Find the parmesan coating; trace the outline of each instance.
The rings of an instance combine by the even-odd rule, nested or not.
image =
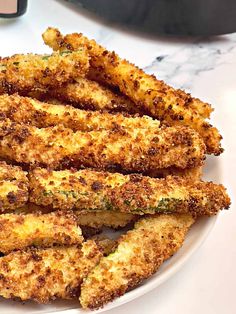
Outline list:
[[[220,144],[221,136],[216,128],[211,126],[209,122],[204,119],[210,116],[211,109],[208,104],[202,102],[198,99],[193,98],[188,94],[182,91],[177,90],[167,85],[162,81],[157,80],[155,76],[146,74],[140,69],[127,61],[122,59],[114,52],[110,52],[101,46],[97,44],[94,40],[90,40],[81,34],[73,34],[63,37],[57,29],[49,28],[43,34],[44,42],[56,50],[66,49],[71,50],[76,50],[78,46],[83,46],[87,48],[89,53],[91,66],[106,83],[120,87],[120,91],[130,98],[140,109],[150,113],[150,115],[169,125],[185,125],[190,126],[196,130],[203,138],[207,148],[207,153],[218,155],[223,151]]]
[[[138,217],[138,215],[137,215],[115,211],[102,210],[98,211],[96,211],[78,210],[74,212],[77,217],[78,224],[81,226],[86,226],[95,228],[110,227],[116,229],[124,227],[128,224],[134,222]]]
[[[75,82],[64,85],[59,88],[51,90],[50,93],[52,96],[59,99],[72,104],[76,107],[84,109],[95,110],[99,110],[113,112],[123,112],[134,113],[139,112],[136,105],[127,97],[123,95],[117,94],[106,87],[103,86],[96,82],[83,77],[78,77]]]
[[[67,299],[78,298],[80,293],[80,285],[91,269],[96,266],[102,255],[96,243],[92,240],[88,240],[78,247],[77,246],[42,249],[32,249],[24,251],[17,251],[0,258],[0,295],[5,298],[18,298],[22,300],[32,300],[41,303],[47,303],[51,300],[59,298]]]
[[[141,172],[173,166],[180,168],[194,167],[202,164],[205,157],[205,146],[201,139],[195,131],[189,128],[183,126],[169,127],[164,127],[153,130],[147,129],[136,129],[132,130],[118,127],[112,130],[91,131],[86,133],[81,131],[74,132],[71,129],[63,127],[62,125],[40,129],[33,126],[25,125],[13,122],[8,119],[4,119],[0,124],[0,157],[9,159],[21,163],[48,166],[55,169],[61,169],[70,166],[78,168],[82,166],[100,169],[113,170],[130,172]]]
[[[25,172],[19,167],[15,166],[8,165],[4,162],[0,160],[0,213],[9,210],[13,210],[17,208],[25,205],[28,200],[28,179]]]
[[[51,55],[35,55],[31,54],[23,55],[16,55],[0,60],[1,64],[0,70],[1,72],[0,79],[1,91],[5,90],[5,92],[10,93],[17,91],[27,91],[36,88],[45,88],[57,87],[79,76],[85,76],[89,67],[89,59],[87,51],[84,47],[74,52],[68,51],[56,52]]]
[[[186,236],[187,232],[195,220],[189,215],[158,215],[151,217],[142,219],[135,224],[135,228],[129,231],[118,240],[118,246],[116,250],[108,256],[101,259],[99,263],[88,275],[84,280],[81,289],[81,293],[80,300],[81,304],[84,309],[96,309],[103,306],[107,303],[122,295],[127,291],[141,283],[145,279],[155,273],[164,261],[172,256],[182,245]]]
[[[82,243],[83,239],[81,230],[77,225],[76,219],[71,213],[57,212],[53,212],[45,215],[35,214],[20,215],[16,214],[4,214],[0,215],[0,252],[5,253],[15,250],[21,249],[32,246],[37,247],[50,247],[54,245],[75,245]]]
[[[49,206],[50,208],[70,210],[101,210],[118,211],[126,213],[141,214],[153,214],[159,212],[163,212],[186,213],[190,212],[196,215],[211,215],[215,214],[221,209],[230,207],[230,200],[223,185],[218,185],[211,182],[197,182],[180,177],[169,177],[162,179],[151,178],[136,174],[128,175],[123,175],[118,173],[98,172],[86,169],[78,171],[71,170],[57,171],[50,171],[46,169],[37,168],[30,173],[30,202],[40,206]]]
[[[81,131],[106,130],[111,130],[119,128],[125,129],[128,128],[131,132],[134,129],[147,129],[154,130],[158,129],[160,124],[158,120],[154,120],[148,116],[138,117],[126,117],[121,114],[113,114],[88,111],[77,109],[70,106],[45,103],[39,101],[31,98],[19,96],[17,94],[9,96],[10,95],[0,95],[0,109],[1,107],[0,116],[3,118],[8,118],[15,122],[33,125],[39,128],[54,126],[61,124],[75,131],[79,130]]]
[[[179,176],[193,181],[197,181],[201,180],[202,173],[203,169],[203,165],[199,167],[190,168],[184,169],[179,169],[174,167],[170,167],[165,169],[156,169],[156,170],[145,173],[145,175],[152,176],[150,177],[164,178],[170,175],[173,176]]]

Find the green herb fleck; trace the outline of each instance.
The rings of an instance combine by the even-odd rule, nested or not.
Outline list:
[[[63,51],[61,51],[60,54],[62,56],[72,53],[71,51],[67,50]]]
[[[181,204],[181,200],[176,198],[162,198],[157,207],[156,206],[155,211],[169,212],[173,212],[176,208],[177,206]]]
[[[20,62],[13,62],[13,65],[18,66]]]
[[[53,195],[52,191],[45,191],[47,190],[43,191],[43,195],[46,196],[52,196]]]
[[[42,60],[48,60],[50,56],[48,55],[44,56],[43,55]]]
[[[130,206],[131,202],[131,200],[124,200],[124,204],[128,206]]]

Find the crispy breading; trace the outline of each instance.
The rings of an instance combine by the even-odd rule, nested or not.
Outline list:
[[[139,111],[134,103],[124,95],[118,94],[103,86],[97,82],[88,79],[86,78],[80,77],[76,78],[76,82],[71,83],[64,85],[59,88],[50,91],[51,96],[72,104],[76,107],[84,109],[95,110],[109,111],[114,112],[118,112],[139,113]]]
[[[85,211],[78,210],[74,211],[74,212],[77,217],[78,224],[81,226],[87,226],[95,228],[110,227],[116,229],[124,227],[128,224],[135,221],[138,217],[138,215],[136,215],[128,213],[124,213],[116,211],[101,210],[96,211],[96,210],[92,211],[84,210]]]
[[[83,76],[87,73],[89,66],[89,58],[86,48],[79,48],[79,50],[73,52],[69,51],[56,52],[51,55],[35,55],[31,54],[23,55],[15,55],[11,57],[0,59],[1,66],[0,69],[1,73],[0,78],[1,91],[5,90],[5,92],[10,93],[17,91],[27,91],[35,88],[46,87],[57,87],[66,82],[69,82],[73,79],[79,76]]]
[[[161,215],[142,219],[135,224],[135,228],[122,235],[118,242],[118,246],[115,251],[106,257],[102,258],[99,263],[88,275],[84,280],[81,289],[80,301],[83,308],[88,309],[95,309],[103,306],[107,303],[122,295],[127,291],[137,285],[157,271],[163,262],[174,254],[182,245],[186,236],[187,232],[194,221],[191,215]]]
[[[28,214],[24,215],[20,214],[4,214],[0,215],[0,252],[5,253],[15,250],[21,249],[32,246],[37,247],[50,247],[56,245],[76,245],[83,242],[82,231],[78,226],[76,218],[74,214],[67,212],[55,212],[43,215],[39,214]]]
[[[201,180],[202,173],[203,169],[203,165],[199,167],[190,168],[184,169],[179,169],[175,167],[171,167],[164,169],[156,169],[152,171],[146,173],[144,174],[152,177],[163,178],[164,178],[170,175],[175,176],[179,176],[184,178],[189,179],[193,181],[197,181]]]
[[[28,200],[28,182],[27,173],[23,171],[20,167],[14,166],[9,165],[2,161],[0,161],[0,213],[9,210],[13,210],[17,208],[25,205]]]
[[[98,234],[100,235],[94,235],[91,239],[95,241],[98,244],[102,251],[104,256],[106,256],[113,252],[114,252],[115,248],[116,250],[117,245],[117,241],[110,238],[103,234]]]
[[[205,157],[205,146],[203,142],[196,132],[190,128],[182,126],[170,127],[164,127],[152,130],[148,129],[136,129],[132,130],[123,128],[118,126],[112,130],[105,130],[86,132],[79,131],[75,132],[68,128],[63,127],[62,125],[40,129],[33,126],[26,125],[13,122],[8,119],[0,121],[0,135],[2,139],[0,142],[0,157],[5,158],[21,163],[48,166],[55,169],[59,169],[71,166],[78,168],[82,166],[101,169],[141,172],[173,166],[180,168],[194,167],[202,164]]]
[[[94,40],[90,40],[81,34],[71,34],[63,36],[58,29],[49,27],[42,35],[44,41],[46,45],[50,46],[54,51],[62,51],[67,48],[69,51],[77,49],[79,47],[88,47],[89,52],[93,59],[96,57],[96,61],[92,60],[91,65],[95,67],[91,72],[91,77],[100,80],[105,83],[113,85],[116,85],[116,83],[109,80],[113,79],[108,76],[106,65],[100,64],[102,65],[96,65],[96,62],[102,62],[102,60],[99,60],[98,55],[95,56],[95,47],[92,46],[96,43],[96,52],[104,52],[105,49],[101,46],[97,44]],[[179,95],[185,102],[191,108],[195,110],[202,116],[205,118],[209,118],[211,113],[213,109],[210,104],[204,102],[196,98],[191,97],[191,95],[179,89],[177,91]],[[170,90],[174,90],[170,86],[166,85]],[[102,54],[100,57],[104,57]],[[77,39],[81,36],[82,38]],[[124,62],[128,61],[122,60]],[[161,81],[162,85],[164,83]]]
[[[90,56],[90,65],[98,74],[104,80],[108,83],[119,87],[120,91],[130,98],[138,107],[148,112],[154,117],[165,123],[172,125],[185,125],[190,126],[196,130],[203,138],[207,148],[207,152],[218,155],[223,151],[220,144],[221,136],[216,128],[211,126],[205,117],[209,117],[211,110],[209,105],[194,98],[182,91],[176,90],[163,82],[156,79],[155,75],[149,75],[134,65],[125,60],[121,59],[115,52],[110,52],[98,44],[94,40],[90,40],[81,34],[71,34],[63,37],[57,29],[49,28],[43,33],[43,38],[46,44],[57,50],[66,49],[74,51],[79,46],[83,46],[87,48]]]
[[[119,128],[128,128],[131,132],[134,129],[147,129],[154,130],[158,129],[160,124],[158,120],[155,120],[147,116],[139,117],[126,117],[121,114],[113,114],[88,111],[73,108],[72,106],[59,105],[44,103],[28,97],[23,97],[16,94],[10,96],[5,94],[0,96],[0,109],[1,107],[0,116],[3,118],[8,118],[16,122],[29,124],[41,128],[55,126],[61,124],[76,131],[77,130],[85,131],[102,130],[111,130]]]
[[[159,212],[172,212],[183,213],[190,212],[196,215],[211,215],[215,214],[221,209],[228,208],[230,204],[230,200],[224,187],[210,182],[197,182],[180,177],[169,177],[162,179],[151,178],[136,174],[128,175],[123,175],[118,173],[98,172],[86,169],[78,171],[71,170],[57,171],[50,171],[46,169],[37,168],[30,173],[30,202],[42,206],[48,206],[52,208],[80,210],[112,210],[126,213],[143,214],[148,213],[153,214]]]
[[[98,262],[102,256],[100,250],[95,241],[89,240],[78,246],[41,249],[32,249],[25,251],[17,251],[0,258],[0,295],[5,298],[18,298],[22,300],[33,300],[42,303],[46,303],[57,298],[70,299],[79,297],[82,280],[86,277],[89,272]]]

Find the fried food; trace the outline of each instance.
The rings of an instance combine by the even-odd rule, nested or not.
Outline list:
[[[129,175],[123,175],[118,173],[98,172],[86,169],[78,171],[71,170],[57,171],[50,171],[46,169],[37,168],[30,173],[30,202],[37,205],[68,210],[99,210],[118,211],[126,213],[140,214],[153,214],[158,212],[191,213],[195,215],[211,215],[215,214],[221,209],[228,208],[230,204],[230,200],[224,187],[210,182],[196,182],[179,177],[168,177],[164,179],[157,179],[135,174]]]
[[[171,167],[164,169],[156,169],[152,171],[145,173],[145,175],[158,178],[164,178],[170,175],[173,176],[178,176],[194,181],[199,181],[201,180],[202,174],[203,166],[201,166],[199,167],[190,168],[184,169],[179,169],[175,167]]]
[[[130,223],[134,222],[138,217],[138,215],[137,215],[115,211],[101,210],[96,211],[96,210],[91,211],[87,210],[76,210],[74,212],[77,217],[78,224],[81,226],[86,226],[95,228],[110,227],[116,229],[124,227]]]
[[[50,91],[51,96],[63,101],[70,103],[79,108],[93,110],[99,110],[113,112],[117,112],[140,113],[136,106],[128,97],[116,93],[96,82],[83,77],[78,77],[75,82],[64,85],[59,88]]]
[[[157,271],[163,262],[174,254],[182,245],[188,231],[194,220],[191,215],[160,215],[142,219],[136,223],[134,229],[129,231],[118,240],[118,246],[115,251],[106,257],[102,258],[99,263],[88,275],[84,280],[81,289],[80,301],[83,308],[88,309],[96,309],[103,306],[117,297],[122,295],[128,290],[136,286]]]
[[[79,76],[85,76],[89,68],[89,59],[87,49],[81,47],[76,52],[66,51],[56,52],[51,55],[35,55],[31,54],[23,55],[16,55],[6,58],[0,60],[1,64],[0,71],[1,71],[0,90],[9,93],[20,91],[28,91],[37,88],[48,88],[61,86],[64,83],[69,82],[73,79]]]
[[[113,252],[114,252],[115,248],[116,250],[117,245],[117,241],[110,238],[104,235],[99,234],[101,235],[96,235],[91,238],[98,244],[102,251],[104,256],[106,256]]]
[[[13,210],[17,208],[25,205],[28,200],[28,182],[27,173],[23,171],[20,167],[14,166],[9,165],[2,161],[0,161],[0,213],[9,210]]]
[[[206,145],[208,153],[218,155],[223,151],[220,142],[222,138],[217,129],[211,126],[209,122],[204,119],[210,116],[211,109],[209,105],[194,98],[182,91],[177,90],[167,85],[162,81],[157,80],[155,76],[146,74],[140,69],[127,61],[122,59],[114,52],[110,52],[98,44],[94,40],[90,40],[81,34],[71,34],[63,37],[57,29],[49,28],[43,34],[44,42],[55,50],[67,49],[72,51],[82,46],[87,47],[90,58],[90,65],[98,74],[98,78],[111,85],[118,86],[121,92],[130,98],[138,107],[164,123],[171,125],[186,125],[191,127],[197,131],[202,137]]]
[[[25,251],[17,251],[0,258],[0,295],[5,298],[18,298],[22,300],[33,300],[42,303],[46,303],[57,298],[70,299],[79,297],[82,280],[86,277],[90,270],[96,266],[102,255],[96,243],[91,240],[89,240],[78,247],[77,246],[42,249],[32,249]]]
[[[55,245],[73,245],[81,244],[83,240],[82,232],[77,223],[76,218],[72,213],[60,212],[53,212],[45,215],[39,214],[29,214],[25,215],[11,214],[4,214],[0,215],[0,252],[7,253],[14,250],[23,249],[30,246],[39,247],[51,247]]]
[[[112,130],[91,131],[87,133],[79,131],[75,132],[68,128],[63,127],[62,125],[40,129],[33,126],[26,125],[13,122],[8,119],[0,121],[0,135],[2,139],[0,143],[0,157],[9,159],[19,163],[44,165],[56,169],[61,169],[70,166],[78,168],[82,166],[100,169],[111,169],[125,171],[143,172],[160,168],[167,168],[171,166],[175,166],[179,168],[185,168],[198,166],[202,164],[205,157],[205,146],[201,139],[195,131],[189,128],[183,126],[169,127],[163,127],[150,131],[150,129],[139,129],[131,130],[118,127]]]
[[[113,115],[108,113],[103,113],[76,109],[70,106],[50,104],[41,102],[31,98],[19,96],[17,94],[9,96],[10,95],[0,95],[0,109],[1,107],[0,116],[3,118],[8,118],[15,122],[33,125],[39,128],[54,126],[61,124],[75,131],[79,130],[84,132],[102,130],[111,130],[119,128],[124,129],[128,128],[132,133],[134,129],[147,129],[154,130],[158,129],[160,124],[158,120],[154,120],[148,116],[138,117],[126,117],[121,114],[117,114]]]

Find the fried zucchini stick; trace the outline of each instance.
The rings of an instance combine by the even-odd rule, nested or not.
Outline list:
[[[32,300],[41,303],[46,303],[57,298],[70,299],[79,297],[82,280],[86,277],[90,270],[96,266],[102,256],[102,254],[94,241],[88,240],[78,247],[74,246],[70,247],[66,247],[42,249],[32,249],[25,251],[17,251],[0,258],[0,295],[5,298],[18,298],[22,300]]]
[[[139,110],[137,110],[137,106],[130,100],[126,96],[117,94],[105,87],[101,85],[97,82],[87,79],[83,77],[78,77],[74,83],[70,83],[62,86],[56,89],[50,91],[51,96],[64,101],[72,104],[76,107],[84,109],[95,110],[99,110],[113,112],[118,112],[139,113]]]
[[[127,61],[122,59],[114,52],[110,52],[101,46],[97,44],[94,40],[90,40],[81,34],[73,34],[63,37],[57,29],[49,28],[43,33],[43,38],[46,44],[57,50],[65,49],[76,50],[78,46],[83,46],[87,48],[90,56],[90,62],[91,66],[108,84],[118,86],[121,92],[127,96],[140,108],[159,120],[171,125],[185,125],[190,126],[196,130],[203,138],[207,148],[207,152],[218,155],[223,151],[220,144],[221,136],[216,128],[212,127],[204,118],[209,116],[211,109],[208,104],[202,102],[198,99],[194,99],[190,95],[175,89],[167,85],[162,81],[157,80],[155,76],[146,74],[140,69]]]
[[[195,182],[179,177],[168,177],[164,179],[157,179],[135,174],[129,175],[123,175],[118,173],[98,172],[86,169],[78,171],[71,170],[57,171],[50,171],[46,169],[37,168],[30,173],[30,202],[40,206],[48,206],[52,208],[80,210],[112,210],[126,213],[141,214],[153,214],[159,212],[187,213],[189,212],[198,215],[211,215],[215,214],[221,209],[230,207],[230,200],[223,185],[218,185],[211,182]]]
[[[35,55],[31,54],[23,55],[15,55],[11,57],[0,60],[1,64],[0,70],[1,72],[0,79],[1,91],[5,90],[6,93],[11,93],[17,91],[28,91],[37,88],[46,88],[57,87],[79,76],[85,76],[89,67],[89,59],[87,51],[85,48],[79,48],[79,50],[73,52],[69,51],[56,52],[51,55]]]
[[[201,180],[202,173],[203,167],[201,166],[199,167],[197,167],[185,169],[179,169],[174,167],[170,167],[165,169],[156,169],[156,170],[145,173],[144,174],[155,178],[164,178],[170,175],[173,176],[179,176],[184,178],[189,179],[193,181],[197,181]]]
[[[128,290],[136,286],[144,280],[154,274],[165,260],[171,257],[182,245],[188,231],[194,220],[191,215],[160,215],[142,219],[136,223],[134,229],[129,231],[118,240],[118,246],[115,251],[106,257],[102,258],[99,263],[88,275],[85,279],[81,287],[81,292],[80,301],[83,308],[88,309],[96,309],[103,306],[117,297],[122,295]]]
[[[19,167],[15,166],[8,165],[4,162],[0,161],[0,213],[9,210],[13,210],[17,208],[25,205],[28,200],[28,179],[25,172]]]
[[[160,124],[158,120],[154,120],[148,116],[138,117],[126,117],[121,114],[117,114],[113,115],[108,113],[103,113],[76,109],[70,106],[58,105],[45,103],[26,97],[18,96],[17,94],[9,96],[10,95],[0,95],[0,106],[1,110],[0,114],[2,118],[8,118],[15,122],[29,124],[41,128],[53,126],[61,124],[76,131],[78,130],[82,131],[105,130],[121,128],[133,130],[137,128],[154,130],[158,129]]]
[[[96,211],[96,210],[92,211],[84,210],[85,211],[77,210],[74,212],[77,217],[77,221],[80,226],[86,226],[95,228],[110,227],[116,229],[124,227],[128,224],[135,221],[138,217],[138,215],[136,215],[128,213],[124,213],[116,211],[101,210]]]
[[[15,123],[8,119],[0,121],[0,135],[2,139],[0,142],[0,157],[5,158],[21,163],[48,166],[55,169],[59,169],[71,166],[78,168],[82,166],[90,167],[100,169],[109,169],[140,172],[173,166],[180,168],[194,167],[202,164],[205,157],[205,146],[201,139],[195,131],[190,128],[181,126],[175,127],[163,127],[150,131],[150,129],[137,129],[133,130],[120,128],[118,127],[112,130],[91,131],[86,133],[80,131],[74,132],[71,129],[63,127],[62,125],[40,129],[32,126]]]
[[[73,245],[81,244],[83,240],[81,229],[77,225],[76,217],[72,213],[58,212],[53,212],[45,215],[35,214],[20,215],[16,214],[4,214],[0,215],[0,252],[7,253],[16,249],[22,249],[30,246],[41,247],[50,247],[54,245]]]

